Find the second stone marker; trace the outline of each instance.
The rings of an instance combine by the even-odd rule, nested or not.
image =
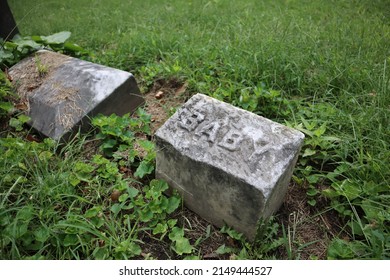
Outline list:
[[[57,140],[67,140],[74,134],[80,130],[90,130],[90,119],[99,114],[108,115],[113,114],[122,115],[133,112],[145,102],[141,94],[134,77],[131,73],[45,50],[41,50],[17,63],[9,70],[9,74],[12,79],[24,108],[25,113],[31,118],[30,125],[42,134]]]
[[[256,235],[257,223],[261,217],[266,218],[273,214],[281,205],[286,194],[288,185],[304,139],[304,135],[298,131],[202,94],[197,94],[186,103],[156,132],[157,156],[156,177],[166,180],[171,186],[179,191],[183,197],[185,205],[205,219],[219,227],[225,224],[245,234],[252,241]]]

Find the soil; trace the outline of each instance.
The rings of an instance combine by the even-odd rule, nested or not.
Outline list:
[[[187,84],[174,79],[168,80],[161,79],[156,81],[151,89],[145,96],[146,107],[146,111],[152,116],[152,123],[151,127],[152,131],[152,134],[167,120],[174,111],[189,99],[190,95],[187,89]]]
[[[294,183],[290,183],[287,194],[282,206],[277,214],[277,218],[284,227],[289,241],[289,246],[280,252],[282,260],[286,258],[303,259],[326,259],[327,248],[332,238],[340,232],[341,226],[336,214],[334,210],[328,209],[328,203],[325,199],[318,200],[315,207],[308,205],[306,192],[307,188]],[[289,249],[291,252],[289,257],[288,253]]]

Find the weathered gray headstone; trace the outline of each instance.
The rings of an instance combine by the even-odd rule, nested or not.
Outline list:
[[[100,113],[106,115],[114,114],[121,115],[132,112],[144,102],[134,77],[131,73],[85,61],[49,51],[39,51],[15,65],[9,70],[9,74],[24,105],[24,109],[31,118],[30,125],[41,133],[56,140],[66,140],[73,133],[80,129],[84,130],[90,127],[90,118]]]
[[[257,223],[260,218],[266,218],[273,214],[281,205],[285,196],[300,149],[305,136],[300,132],[202,94],[198,94],[193,97],[166,122],[155,134],[157,146],[157,158],[156,177],[165,180],[182,194],[185,204],[191,209],[210,222],[220,227],[226,224],[245,234],[249,239],[253,239],[256,233]]]
[[[15,35],[19,33],[17,26],[14,19],[13,15],[9,6],[7,0],[0,0],[0,38],[3,38],[4,40],[8,40],[12,39]]]

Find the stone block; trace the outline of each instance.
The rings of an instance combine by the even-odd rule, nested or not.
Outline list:
[[[81,60],[57,53],[43,50],[39,51],[10,68],[9,74],[21,99],[22,108],[31,119],[30,125],[39,132],[56,140],[66,140],[73,133],[79,130],[87,130],[90,126],[90,118],[100,113],[106,115],[114,114],[121,115],[132,112],[144,102],[134,77],[131,73]]]
[[[197,94],[187,101],[155,134],[157,149],[157,156],[156,177],[165,180],[182,195],[185,205],[205,219],[219,227],[226,224],[243,233],[250,239],[254,239],[259,219],[268,217],[278,210],[282,203],[300,150],[305,136],[300,132],[262,117],[217,100],[202,94]]]

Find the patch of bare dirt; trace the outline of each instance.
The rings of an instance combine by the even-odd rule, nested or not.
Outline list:
[[[146,106],[146,110],[152,117],[152,121],[151,128],[153,133],[166,121],[175,110],[176,108],[181,106],[190,96],[190,94],[187,90],[187,83],[184,83],[175,79],[168,80],[160,79],[155,82],[152,88],[145,96]]]
[[[291,182],[288,192],[281,208],[278,212],[278,220],[284,226],[286,235],[288,239],[288,243],[287,247],[280,251],[280,257],[284,259],[292,258],[307,259],[326,259],[327,248],[332,238],[340,232],[341,224],[337,217],[339,216],[332,210],[328,208],[326,199],[320,199],[314,207],[307,204],[306,186],[301,186]]]

